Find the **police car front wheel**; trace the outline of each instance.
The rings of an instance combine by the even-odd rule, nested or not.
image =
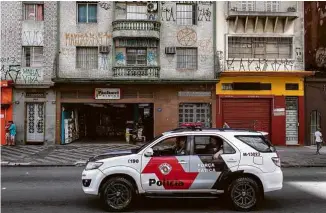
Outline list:
[[[258,205],[261,200],[260,192],[259,187],[256,181],[251,178],[247,177],[240,177],[242,178],[238,178],[231,183],[229,187],[228,194],[231,202],[233,206],[236,210],[243,211],[249,211],[253,209]]]
[[[124,178],[120,177],[115,177],[113,178],[112,178],[107,181],[102,189],[101,196],[101,198],[103,202],[105,207],[108,211],[112,211],[117,212],[124,211],[130,207],[135,196],[135,190],[133,186],[130,181]]]

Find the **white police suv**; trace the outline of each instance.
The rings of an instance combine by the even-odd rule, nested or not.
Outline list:
[[[194,123],[184,128],[179,128],[162,134],[150,142],[138,148],[129,150],[110,152],[90,158],[82,174],[82,187],[85,194],[99,195],[108,211],[126,211],[140,195],[156,198],[168,197],[183,198],[214,198],[221,194],[225,195],[230,204],[237,210],[252,210],[260,204],[264,197],[264,193],[282,189],[283,183],[283,174],[281,168],[280,159],[275,149],[264,133],[255,131],[236,129],[212,129],[198,128]]]

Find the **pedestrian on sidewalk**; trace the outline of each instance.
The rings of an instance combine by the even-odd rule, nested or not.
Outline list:
[[[12,122],[14,121],[9,121],[10,125],[9,130],[10,137],[10,141],[9,146],[14,146],[15,144],[16,129],[16,125]]]
[[[5,141],[6,143],[5,144],[6,146],[10,144],[10,134],[9,129],[11,125],[10,121],[9,123],[8,121],[5,127]]]
[[[316,132],[315,133],[315,141],[317,146],[317,150],[316,154],[318,155],[318,154],[320,155],[319,149],[320,150],[322,146],[323,139],[321,131],[321,128],[318,127]]]

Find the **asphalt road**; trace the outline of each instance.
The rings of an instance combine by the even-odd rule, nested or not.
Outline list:
[[[97,198],[98,197],[88,196],[83,193],[81,187],[81,167],[50,167],[46,168],[24,167],[22,168],[12,167],[1,168],[1,211],[4,213],[34,213],[38,212],[42,213],[65,212],[69,213],[104,212]],[[285,212],[290,213],[297,212],[312,212],[317,213],[326,212],[326,168],[289,168],[284,170],[284,187],[282,191],[267,193],[263,208],[256,212]],[[135,207],[134,212],[196,212],[200,213],[213,212],[233,212],[221,203],[221,199],[207,200],[167,200],[149,199]]]

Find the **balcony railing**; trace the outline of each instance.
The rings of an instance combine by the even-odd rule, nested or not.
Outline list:
[[[143,66],[145,67],[137,66],[116,66],[118,67],[113,67],[113,77],[122,78],[159,78],[160,72],[160,67],[156,66]]]
[[[272,13],[276,14],[278,13],[286,15],[287,14],[296,13],[298,9],[297,2],[295,1],[231,1],[233,2],[228,2],[229,14],[230,15],[237,13],[268,13],[268,14]]]
[[[146,31],[160,31],[160,26],[161,26],[160,22],[155,21],[143,20],[117,20],[112,23],[113,29],[113,31],[124,30],[129,30]]]

